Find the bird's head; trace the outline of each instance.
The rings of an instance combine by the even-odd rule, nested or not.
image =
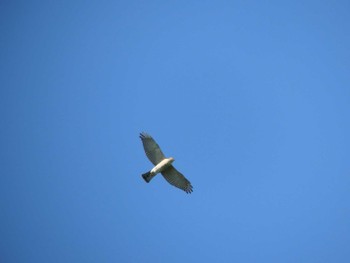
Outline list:
[[[168,158],[170,162],[170,163],[174,162],[175,159],[173,157],[169,157],[171,158]]]

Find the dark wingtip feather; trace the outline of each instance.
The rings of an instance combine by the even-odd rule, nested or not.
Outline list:
[[[191,194],[193,191],[193,186],[190,184],[185,190],[185,191],[187,194]]]
[[[148,137],[152,137],[150,135],[145,132],[141,132],[139,136],[141,139],[144,139]]]

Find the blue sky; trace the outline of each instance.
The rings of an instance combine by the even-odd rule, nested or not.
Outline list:
[[[315,262],[350,262],[350,121],[350,26],[349,1],[71,1],[0,1],[1,148],[0,205],[0,262],[9,262]],[[147,185],[140,175],[153,167],[145,156],[138,134],[142,131],[150,133],[157,141],[166,155],[175,157],[175,166],[193,183],[194,191],[190,196],[171,186],[160,175]]]

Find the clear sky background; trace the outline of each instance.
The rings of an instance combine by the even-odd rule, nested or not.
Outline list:
[[[127,1],[0,1],[0,87],[1,131],[0,202],[0,262],[306,262],[350,262],[350,5],[347,1]],[[153,167],[145,156],[138,134],[144,130],[154,137],[166,155],[175,157],[175,165],[193,184],[194,192],[190,195],[171,186],[159,175],[147,185],[140,175]]]

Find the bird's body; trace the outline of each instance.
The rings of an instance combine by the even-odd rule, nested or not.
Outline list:
[[[153,168],[150,172],[153,174],[161,173],[164,170],[170,165],[171,165],[174,160],[174,158],[170,157],[171,158],[166,158],[163,160]]]
[[[166,169],[167,167],[171,165],[171,164],[174,160],[174,158],[170,157],[171,158],[166,158],[159,163],[153,168],[148,172],[142,175],[145,180],[147,183],[150,182],[151,179],[159,173],[160,173]]]
[[[142,176],[147,183],[151,181],[151,179],[159,173],[161,173],[163,176],[170,184],[183,190],[187,193],[191,193],[193,190],[191,183],[179,172],[174,168],[172,164],[174,161],[174,157],[166,158],[162,152],[159,146],[151,136],[145,133],[141,133],[140,135],[144,148],[146,154],[149,159],[155,166],[151,170],[146,173],[142,174]]]

